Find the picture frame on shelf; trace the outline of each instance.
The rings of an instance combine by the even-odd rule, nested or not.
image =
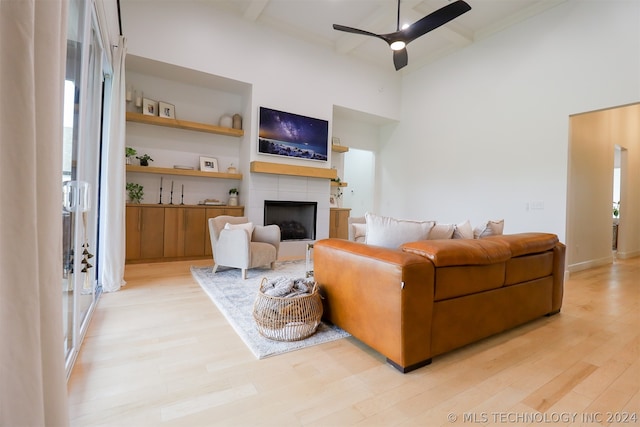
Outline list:
[[[175,115],[175,105],[171,104],[161,101],[160,100],[158,109],[159,117],[174,119],[176,118]]]
[[[337,208],[338,206],[337,199],[334,195],[330,195],[329,199],[330,207]]]
[[[210,157],[200,156],[200,170],[204,172],[219,172],[218,164],[218,160],[215,158]]]
[[[154,100],[146,98],[143,98],[142,109],[142,111],[143,115],[156,116],[158,116],[158,102]]]

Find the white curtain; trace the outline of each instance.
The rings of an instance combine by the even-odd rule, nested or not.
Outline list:
[[[0,426],[68,426],[68,415],[63,343],[62,308],[62,205],[61,182],[62,178],[63,92],[65,73],[67,7],[66,1],[0,0],[0,188],[3,192],[0,210],[0,380]]]
[[[126,39],[121,35],[118,44],[113,51],[113,69],[111,99],[111,103],[109,111],[109,130],[107,147],[103,155],[105,155],[101,189],[103,193],[101,219],[101,265],[100,280],[105,292],[117,291],[124,283],[125,243],[125,183],[126,177],[124,153],[125,149],[125,114],[126,110],[125,96],[126,86],[125,75]]]

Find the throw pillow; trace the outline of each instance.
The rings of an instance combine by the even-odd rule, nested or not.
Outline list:
[[[242,229],[246,231],[250,241],[251,239],[254,228],[254,226],[252,222],[248,222],[246,223],[236,224],[226,223],[224,229],[228,229],[232,230],[237,229]]]
[[[481,238],[494,235],[502,235],[504,226],[504,220],[489,220],[487,223],[474,229],[474,238]]]
[[[453,235],[453,239],[474,239],[474,234],[473,229],[469,220],[463,222],[456,225]]]
[[[365,213],[366,223],[366,244],[391,248],[396,248],[404,243],[419,240],[424,240],[428,238],[429,234],[435,223],[432,221],[422,221],[400,220],[389,217],[380,216],[369,213]]]
[[[455,224],[440,224],[436,223],[429,233],[428,239],[430,240],[451,239],[454,233],[455,228]]]
[[[366,238],[366,224],[364,223],[354,223],[350,225],[353,227],[353,233],[354,241],[359,242],[365,242]]]

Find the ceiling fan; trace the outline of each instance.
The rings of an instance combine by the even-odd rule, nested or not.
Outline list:
[[[406,49],[406,45],[412,41],[458,17],[472,8],[464,0],[458,0],[443,7],[417,21],[411,25],[401,30],[400,27],[400,0],[398,0],[397,29],[395,32],[386,34],[376,34],[363,30],[336,24],[332,24],[335,30],[376,37],[381,39],[388,43],[393,52],[393,60],[396,70],[399,70],[408,64],[408,55]]]

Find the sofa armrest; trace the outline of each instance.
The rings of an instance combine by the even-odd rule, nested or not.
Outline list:
[[[434,266],[428,259],[415,254],[339,239],[324,239],[314,243],[314,275],[324,297],[324,317],[388,358],[390,362],[403,369],[425,363],[431,356],[431,327],[434,292]]]

